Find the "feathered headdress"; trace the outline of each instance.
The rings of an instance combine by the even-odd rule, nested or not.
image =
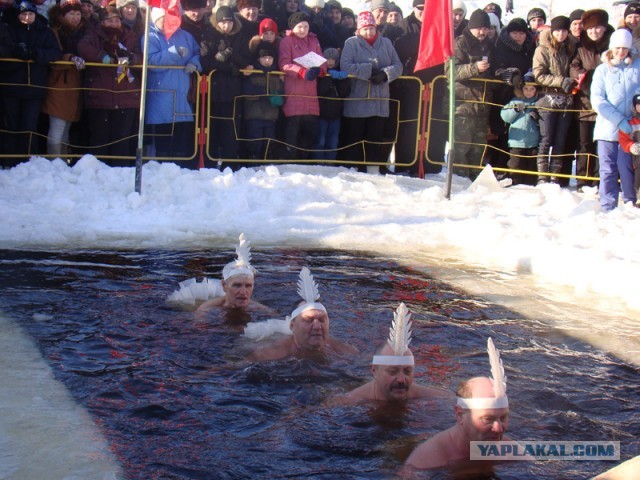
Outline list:
[[[394,319],[390,328],[389,337],[386,343],[393,349],[394,355],[374,355],[372,363],[375,365],[414,365],[414,360],[413,355],[404,355],[409,349],[409,344],[411,340],[411,315],[404,303],[401,303],[394,313]]]
[[[292,312],[291,317],[292,319],[298,316],[304,311],[311,309],[323,310],[326,313],[325,307],[317,301],[320,297],[319,291],[314,279],[310,271],[307,267],[303,267],[300,272],[297,285],[298,287],[297,292],[304,302]]]
[[[508,398],[506,393],[507,387],[506,382],[507,378],[505,374],[503,364],[500,355],[490,336],[487,341],[487,350],[489,357],[491,372],[491,378],[493,386],[494,397],[480,398],[482,397],[466,398],[457,397],[457,405],[463,408],[470,409],[491,409],[508,408]]]
[[[253,277],[256,271],[251,265],[250,262],[251,258],[250,243],[242,232],[239,237],[239,243],[236,248],[237,258],[236,260],[227,264],[223,269],[223,279],[226,280],[231,277],[237,275],[245,275]]]

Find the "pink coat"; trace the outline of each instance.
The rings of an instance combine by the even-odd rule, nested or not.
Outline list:
[[[305,80],[298,75],[303,68],[293,60],[312,51],[322,56],[322,51],[317,37],[314,33],[310,33],[302,39],[296,36],[289,30],[280,43],[279,50],[279,67],[285,74],[285,103],[283,107],[283,112],[286,117],[301,115],[319,115],[319,103],[317,97],[317,82]],[[326,73],[326,63],[321,68],[321,74]]]

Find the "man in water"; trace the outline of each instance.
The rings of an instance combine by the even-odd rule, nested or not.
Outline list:
[[[494,369],[492,359],[492,372],[497,379],[485,377],[475,377],[461,383],[457,391],[457,402],[454,408],[456,424],[448,429],[433,436],[414,450],[406,461],[402,473],[403,478],[409,478],[418,470],[433,469],[445,467],[451,468],[476,467],[491,467],[492,462],[484,461],[470,462],[470,441],[493,441],[510,440],[505,434],[509,421],[509,408],[506,393],[506,381],[498,353],[497,357],[499,368]],[[489,350],[493,349],[493,344],[489,338]]]
[[[290,325],[291,335],[276,341],[269,345],[257,349],[246,358],[250,361],[263,361],[278,360],[290,357],[305,358],[322,358],[332,354],[354,354],[359,352],[356,348],[335,338],[330,335],[330,321],[327,311],[323,304],[319,302],[319,294],[315,283],[308,269],[304,266],[300,273],[300,279],[298,283],[298,292],[304,299],[290,315]]]
[[[395,320],[390,330],[390,339],[379,347],[373,357],[371,368],[373,380],[343,395],[335,397],[327,402],[330,406],[355,404],[367,402],[384,402],[399,403],[414,399],[425,398],[452,399],[453,395],[447,391],[416,384],[413,382],[414,376],[414,356],[408,346],[411,326],[410,314],[402,302],[394,314]],[[400,341],[396,350],[394,340],[404,335],[407,339],[406,344]]]

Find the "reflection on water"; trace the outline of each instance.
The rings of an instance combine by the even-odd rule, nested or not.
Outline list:
[[[414,446],[430,435],[453,424],[452,406],[428,401],[412,403],[401,413],[376,406],[323,408],[322,400],[368,381],[370,359],[375,345],[386,338],[394,309],[403,300],[414,313],[414,347],[419,381],[451,389],[465,377],[488,374],[485,337],[492,336],[505,361],[512,409],[510,431],[515,438],[527,440],[620,440],[623,460],[639,454],[640,420],[637,406],[638,370],[588,345],[386,259],[340,252],[276,250],[253,251],[253,263],[261,273],[256,282],[255,299],[286,315],[297,296],[295,287],[301,266],[310,266],[331,316],[333,334],[357,346],[363,353],[353,361],[327,364],[293,360],[232,368],[255,345],[238,334],[243,318],[225,318],[218,312],[196,323],[193,312],[170,309],[163,302],[180,281],[193,276],[218,277],[229,253],[183,252],[0,252],[0,308],[16,319],[33,336],[55,372],[79,403],[86,407],[103,430],[129,479],[226,479],[263,478],[380,479],[392,477]],[[516,462],[496,467],[495,479],[585,478],[612,466],[601,462]],[[433,476],[447,479],[447,473],[437,472]]]

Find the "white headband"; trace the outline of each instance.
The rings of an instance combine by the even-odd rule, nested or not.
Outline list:
[[[475,409],[508,408],[508,400],[506,392],[506,377],[499,351],[495,347],[490,336],[487,341],[487,350],[489,358],[492,376],[491,380],[493,385],[494,397],[463,398],[457,397],[457,405],[463,408],[470,409]]]
[[[457,406],[467,409],[495,409],[508,408],[509,406],[508,399],[506,395],[498,398],[493,397],[481,398],[465,398],[457,397]]]
[[[295,318],[303,312],[312,309],[320,310],[327,313],[326,308],[320,303],[316,301],[320,298],[320,295],[317,286],[310,271],[307,267],[303,267],[300,272],[299,279],[297,284],[298,288],[297,292],[305,302],[294,310],[291,314],[291,319]]]
[[[239,267],[235,268],[232,268],[226,271],[223,271],[223,279],[226,280],[234,276],[239,275],[245,275],[250,277],[254,277],[254,274],[252,269],[248,267]]]
[[[254,276],[255,270],[250,263],[251,258],[250,243],[242,232],[239,237],[239,243],[236,248],[237,258],[236,260],[227,264],[223,269],[223,280],[226,280],[231,277],[237,275],[246,275],[252,277]]]
[[[374,355],[372,363],[374,365],[404,366],[414,366],[415,364],[413,356],[383,355]]]
[[[317,302],[310,303],[306,303],[296,308],[291,314],[291,318],[295,318],[299,315],[305,311],[313,309],[322,311],[327,313],[326,308],[321,303]]]

